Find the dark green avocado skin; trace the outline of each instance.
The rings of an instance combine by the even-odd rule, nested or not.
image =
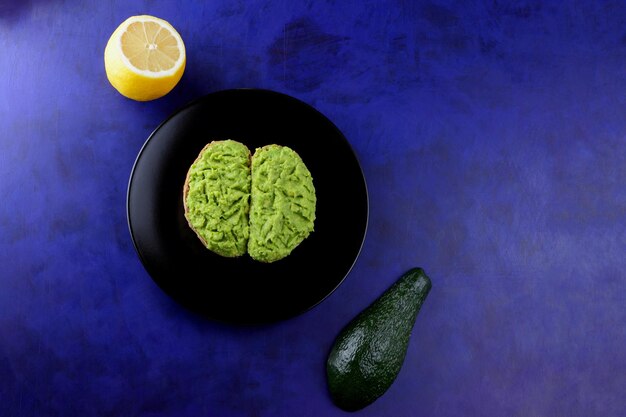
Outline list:
[[[337,337],[327,361],[327,380],[332,399],[337,406],[347,411],[357,411],[372,403],[390,387],[398,374],[404,361],[411,332],[421,306],[431,288],[431,281],[421,268],[414,268],[407,272],[380,297],[346,326]]]

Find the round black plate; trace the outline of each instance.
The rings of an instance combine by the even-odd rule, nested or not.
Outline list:
[[[368,216],[368,199],[365,181],[358,160],[346,139],[334,124],[312,107],[292,97],[267,90],[239,89],[213,93],[193,102],[171,116],[152,133],[139,153],[130,177],[127,200],[128,225],[135,247],[144,266],[159,287],[183,305],[212,319],[235,323],[259,323],[284,319],[306,311],[323,300],[344,280],[359,254],[366,232]],[[182,190],[188,168],[208,141],[230,139],[245,143],[253,153],[257,147],[273,143],[291,147],[300,155],[312,174],[317,196],[315,231],[286,258],[271,264],[255,262],[248,255],[238,258],[224,258],[205,249],[188,225],[184,217]]]

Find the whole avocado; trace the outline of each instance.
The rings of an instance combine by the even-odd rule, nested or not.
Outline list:
[[[431,288],[431,281],[421,268],[414,268],[407,272],[380,297],[346,326],[341,332],[334,343],[327,361],[327,380],[332,399],[337,406],[347,411],[355,411],[363,408],[372,403],[389,388],[399,373],[405,357],[411,332],[421,306]]]

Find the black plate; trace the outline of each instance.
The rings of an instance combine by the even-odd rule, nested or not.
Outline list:
[[[366,232],[368,216],[368,199],[365,181],[358,161],[348,142],[336,126],[314,108],[292,97],[266,90],[240,89],[213,93],[193,102],[171,116],[152,133],[139,153],[130,177],[127,200],[128,225],[135,247],[144,266],[159,287],[183,305],[212,319],[236,323],[255,323],[275,321],[302,313],[322,301],[344,280],[359,254]],[[286,258],[271,264],[255,262],[248,255],[238,258],[224,258],[206,250],[185,221],[182,199],[182,190],[188,168],[209,141],[229,138],[242,142],[251,149],[274,143],[291,147],[300,155],[312,174],[317,196],[315,231]]]

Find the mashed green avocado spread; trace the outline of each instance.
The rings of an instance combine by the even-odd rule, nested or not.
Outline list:
[[[252,181],[250,219],[250,233],[248,245],[248,252],[253,259],[264,262],[274,262],[287,256],[313,231],[315,217],[316,197],[311,174],[297,153],[289,148],[276,145],[271,145],[257,149],[252,159]]]
[[[250,173],[250,151],[244,144],[230,140],[211,142],[201,153],[189,170],[185,189],[185,216],[192,228],[208,249],[222,256],[233,257],[242,255],[246,252],[249,234],[248,217],[251,182]]]

